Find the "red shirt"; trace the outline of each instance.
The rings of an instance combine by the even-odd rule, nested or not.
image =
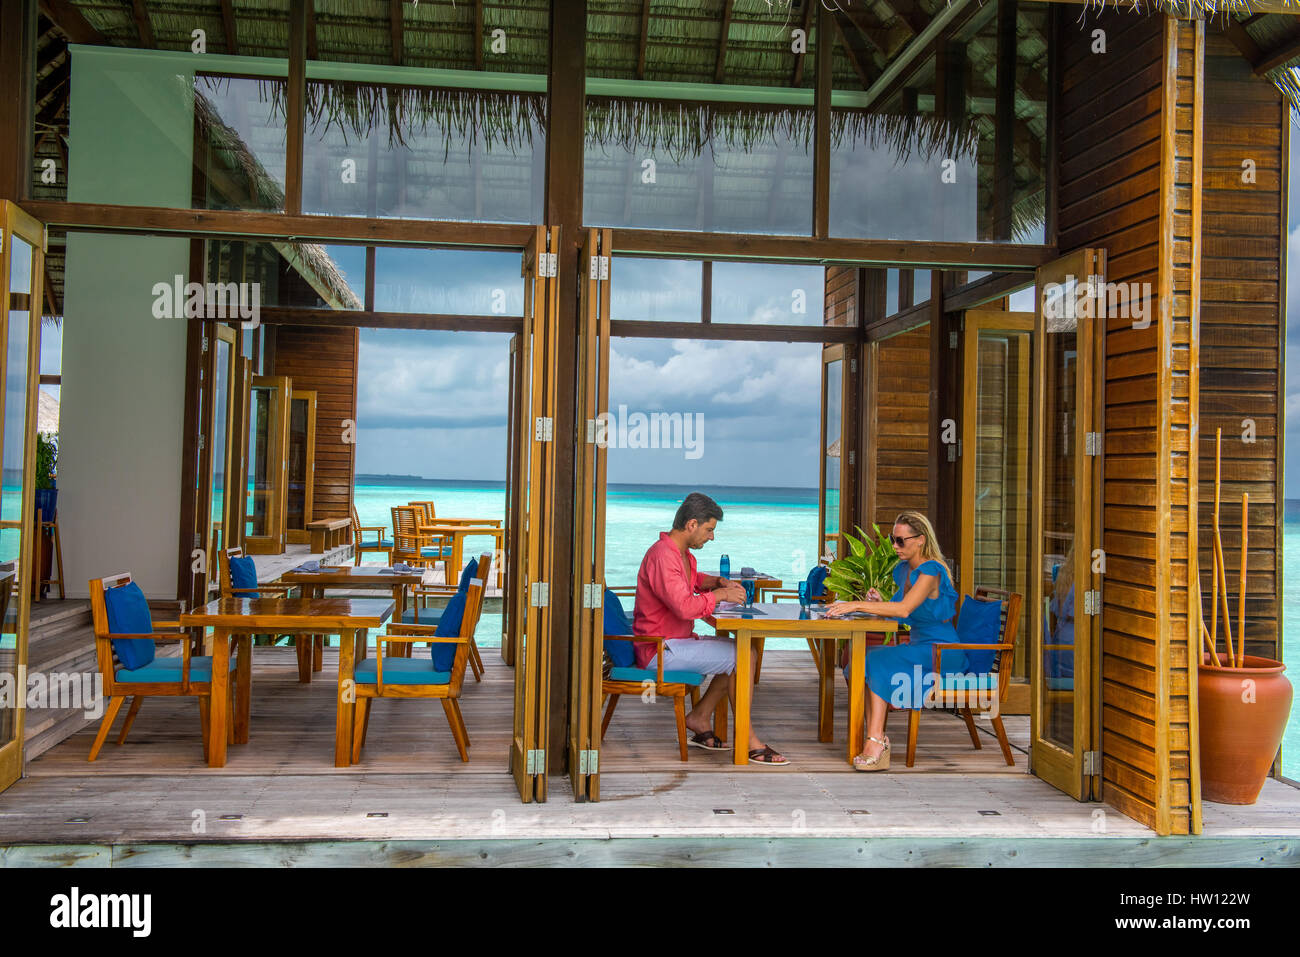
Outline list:
[[[702,577],[697,571],[695,558],[687,552],[688,572],[683,566],[681,551],[667,532],[661,532],[658,541],[648,549],[639,568],[633,619],[633,633],[670,639],[693,638],[693,621],[713,613],[717,597],[710,592],[701,593]],[[636,642],[635,649],[637,667],[645,668],[657,653],[657,645],[647,642]]]

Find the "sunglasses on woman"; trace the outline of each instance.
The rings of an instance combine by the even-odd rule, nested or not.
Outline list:
[[[922,536],[920,534],[906,537],[895,536],[891,536],[891,541],[897,546],[901,548],[905,543],[905,542]]]

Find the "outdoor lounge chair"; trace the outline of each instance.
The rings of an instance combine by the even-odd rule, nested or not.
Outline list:
[[[351,505],[351,515],[353,528],[354,564],[360,566],[363,553],[372,552],[380,552],[385,554],[387,561],[391,563],[391,555],[394,545],[393,541],[386,537],[387,526],[365,526],[361,525],[356,506]]]
[[[358,763],[365,743],[371,704],[375,697],[441,699],[461,760],[468,762],[469,739],[459,704],[465,667],[469,660],[471,642],[481,613],[484,587],[483,579],[470,580],[465,592],[452,598],[460,607],[459,623],[455,634],[438,634],[447,630],[446,621],[437,629],[424,625],[390,624],[387,633],[377,636],[376,655],[358,663],[354,675],[356,690],[352,761]],[[415,654],[410,657],[385,657],[384,645],[399,644],[409,645],[429,643],[435,646],[431,656]],[[451,661],[445,661],[446,651],[436,646],[456,645]],[[448,616],[456,613],[449,604]]]
[[[221,598],[290,598],[295,586],[272,583],[258,583],[253,558],[244,555],[242,548],[230,548],[219,551]],[[324,635],[288,635],[295,643],[300,682],[309,683],[311,672],[323,670]]]
[[[157,628],[179,628],[179,622],[152,622],[145,596],[128,572],[89,581],[92,617],[99,671],[102,675],[106,702],[105,711],[87,760],[94,762],[118,713],[128,696],[133,700],[116,743],[123,744],[146,696],[196,696],[201,720],[203,753],[206,762],[212,658],[192,655],[190,636],[186,631],[158,632]],[[154,645],[161,642],[181,642],[181,656],[156,658]],[[233,741],[235,707],[228,708],[228,741]],[[230,670],[236,670],[237,655],[231,655]]]
[[[1015,644],[1023,595],[978,585],[973,598],[963,597],[958,606],[957,623],[961,638],[962,616],[971,602],[1000,604],[997,642],[933,643],[932,670],[941,677],[926,698],[926,708],[957,710],[963,717],[974,748],[979,751],[982,747],[973,719],[973,712],[991,712],[991,720],[1006,764],[1013,767],[1014,761],[1001,716],[1001,706],[1009,688]],[[942,674],[939,658],[944,650],[987,653],[992,658],[988,668],[977,668],[965,674]],[[906,766],[912,767],[914,762],[921,710],[911,709],[909,718]]]
[[[443,537],[419,531],[419,526],[426,524],[423,506],[391,506],[393,537],[392,562],[404,562],[413,566],[432,566],[451,556],[452,550]],[[451,581],[449,570],[445,581]],[[447,568],[445,560],[442,565]]]
[[[412,590],[411,608],[403,613],[402,623],[435,627],[439,624],[446,607],[436,609],[420,607],[420,603],[431,598],[452,598],[459,592],[465,592],[471,579],[478,578],[486,582],[491,569],[492,553],[485,553],[469,563],[463,571],[458,586],[438,585],[418,586]],[[484,670],[484,663],[472,633],[469,642],[470,653],[469,662],[477,683],[481,681]]]

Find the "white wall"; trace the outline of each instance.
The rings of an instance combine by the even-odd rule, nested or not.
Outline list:
[[[70,232],[67,241],[58,476],[60,529],[69,597],[86,597],[88,579],[129,570],[150,598],[176,598],[186,346],[186,320],[156,319],[152,313],[152,285],[188,273],[188,240]],[[186,207],[190,206],[192,129],[191,107],[179,93],[189,81],[184,73],[163,61],[76,46],[73,52],[69,201]]]

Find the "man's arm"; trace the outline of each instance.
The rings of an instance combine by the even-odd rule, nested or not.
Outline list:
[[[689,619],[703,618],[712,613],[718,600],[712,591],[707,591],[703,594],[695,594],[695,581],[689,584],[672,566],[671,561],[677,557],[672,555],[669,560],[653,560],[647,569],[649,584],[655,595],[679,617]]]
[[[727,581],[719,576],[705,575],[697,572],[695,586],[697,591],[702,592],[712,590],[719,587]]]

